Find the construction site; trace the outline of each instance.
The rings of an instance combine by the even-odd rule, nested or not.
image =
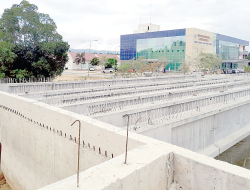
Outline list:
[[[0,141],[2,146],[1,167],[8,183],[14,189],[77,189],[76,178],[80,176],[79,189],[161,189],[178,190],[201,189],[205,190],[216,189],[250,189],[250,171],[244,168],[213,159],[243,139],[250,135],[250,118],[248,114],[250,110],[250,76],[246,73],[236,75],[208,75],[204,77],[197,75],[163,75],[147,77],[57,82],[34,82],[16,83],[12,82],[0,84],[0,135]],[[79,165],[77,161],[78,145],[80,145]],[[26,171],[28,176],[23,176],[19,171]],[[72,122],[79,121],[79,128]],[[80,174],[76,175],[78,166]]]

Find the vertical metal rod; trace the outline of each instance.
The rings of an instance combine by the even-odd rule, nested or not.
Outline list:
[[[128,163],[127,162],[127,154],[128,140],[128,134],[129,120],[129,115],[127,114],[122,117],[125,117],[127,116],[128,117],[127,128],[127,133],[126,146],[125,160],[125,162],[124,164]]]
[[[246,160],[245,158],[243,166],[245,169]]]
[[[79,187],[79,166],[80,152],[80,138],[81,126],[81,122],[78,120],[74,121],[71,125],[71,126],[76,122],[78,121],[79,123],[79,136],[78,151],[78,162],[77,177],[77,187]]]

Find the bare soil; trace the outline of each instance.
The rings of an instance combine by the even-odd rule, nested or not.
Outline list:
[[[56,77],[53,81],[55,82],[60,81],[75,81],[90,80],[95,80],[106,79],[103,77],[98,77],[92,76],[88,77],[84,76],[68,75],[64,75]]]

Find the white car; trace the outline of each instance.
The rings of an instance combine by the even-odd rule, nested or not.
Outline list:
[[[114,71],[114,69],[112,68],[107,68],[101,71],[103,73],[113,73]]]
[[[204,72],[202,71],[193,71],[193,74],[198,75],[204,76]]]
[[[142,75],[150,75],[154,74],[150,71],[146,71],[142,73],[144,74]]]
[[[239,73],[244,73],[245,72],[244,68],[238,68],[237,71],[238,69]]]
[[[89,71],[94,71],[94,69],[95,68],[91,67],[90,66]]]

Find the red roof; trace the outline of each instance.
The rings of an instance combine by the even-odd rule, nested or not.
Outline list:
[[[85,58],[87,61],[91,61],[93,58],[98,57],[96,58],[100,59],[102,59],[100,58],[105,56],[107,58],[116,58],[119,63],[120,59],[120,55],[110,54],[97,54],[89,53],[85,53]],[[69,53],[73,59],[75,59],[77,54],[79,53],[73,52],[69,52]]]

